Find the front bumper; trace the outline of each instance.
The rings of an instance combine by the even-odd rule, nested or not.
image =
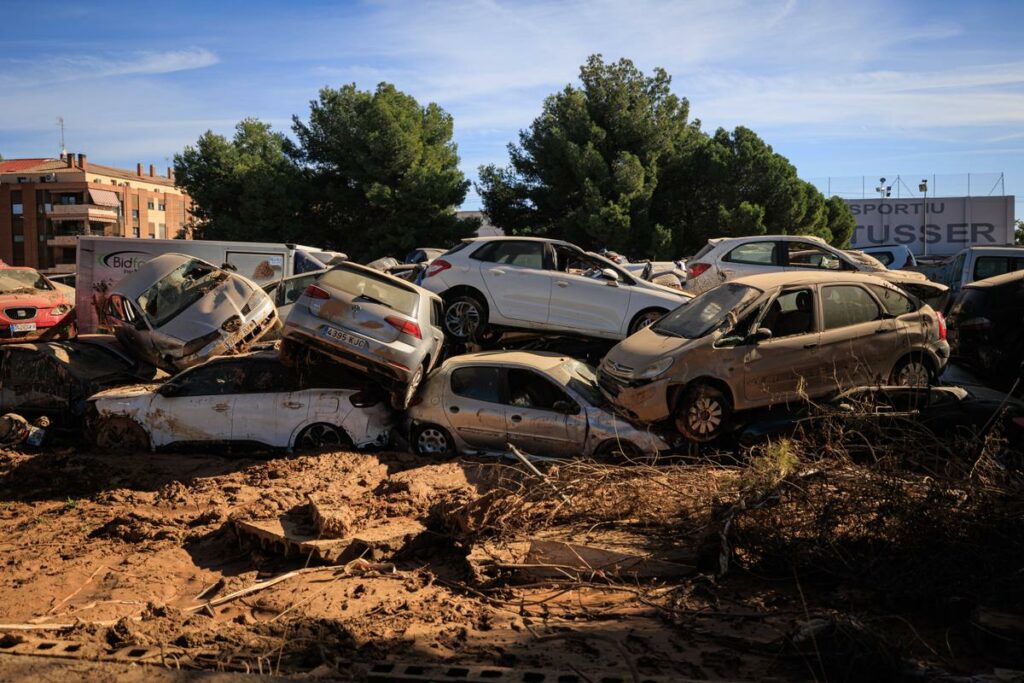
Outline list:
[[[11,332],[12,321],[0,318],[0,343],[8,342],[12,343],[71,339],[77,336],[77,329],[73,315],[69,314],[56,321],[49,319],[27,322],[36,322],[36,329],[22,332]]]
[[[606,398],[630,419],[642,423],[654,423],[663,421],[671,416],[671,408],[668,404],[668,396],[669,378],[663,378],[652,380],[630,380],[611,373],[601,367],[597,374],[599,387]]]

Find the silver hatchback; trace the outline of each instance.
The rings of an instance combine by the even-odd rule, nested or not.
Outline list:
[[[408,406],[423,379],[440,358],[444,338],[440,323],[443,312],[440,297],[415,285],[373,269],[346,261],[329,270],[305,289],[292,308],[284,324],[281,351],[284,358],[294,358],[302,348],[307,348],[354,368],[381,382],[391,393],[393,406],[401,410]]]

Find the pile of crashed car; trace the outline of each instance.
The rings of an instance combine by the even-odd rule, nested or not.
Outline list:
[[[911,270],[892,270],[864,252],[840,250],[807,235],[762,236],[714,239],[686,262],[629,264],[616,254],[596,254],[554,239],[502,236],[467,239],[447,250],[418,249],[402,263],[384,258],[365,266],[348,261],[263,286],[200,258],[171,253],[155,257],[119,281],[106,296],[102,318],[112,335],[76,335],[73,293],[29,268],[0,267],[0,412],[25,416],[0,441],[25,440],[29,422],[45,416],[50,440],[88,438],[99,449],[127,451],[204,446],[297,449],[395,446],[404,440],[416,454],[501,453],[515,447],[533,456],[637,457],[669,452],[685,444],[773,436],[794,422],[811,401],[869,396],[884,414],[900,409],[944,425],[985,423],[999,413],[1021,424],[1024,403],[980,387],[936,386],[952,355],[1003,392],[1016,389],[1023,342],[1024,270],[964,285],[952,301],[949,288]]]

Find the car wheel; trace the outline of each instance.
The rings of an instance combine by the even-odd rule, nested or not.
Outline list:
[[[150,442],[148,434],[143,427],[134,420],[125,416],[109,416],[100,419],[93,429],[93,437],[94,445],[100,450],[115,453],[124,453],[150,450]]]
[[[632,442],[622,439],[609,439],[598,446],[594,453],[595,459],[604,461],[620,463],[627,462],[634,462],[643,457],[644,453],[642,449]]]
[[[289,367],[293,367],[296,365],[298,356],[300,351],[300,345],[292,340],[282,339],[279,345],[278,356],[281,363]]]
[[[425,456],[434,455],[452,455],[454,451],[454,443],[449,433],[443,428],[434,424],[424,424],[418,426],[413,430],[412,439],[412,445],[416,454]]]
[[[664,316],[667,311],[663,309],[658,309],[646,309],[637,314],[630,323],[628,330],[628,335],[632,335],[639,331],[648,327],[656,322]]]
[[[902,386],[917,386],[922,387],[931,385],[934,381],[933,371],[921,355],[908,356],[897,364],[892,373],[890,380],[893,385]]]
[[[391,405],[396,410],[404,411],[409,407],[422,381],[424,373],[424,366],[420,365],[404,389],[391,393]]]
[[[730,402],[723,392],[711,386],[705,385],[698,385],[687,390],[677,405],[676,414],[676,427],[688,439],[695,442],[708,442],[720,437],[730,423],[732,410]]]
[[[471,339],[477,327],[487,322],[486,308],[476,297],[466,295],[454,298],[445,306],[444,325],[445,332],[457,340],[464,341]]]
[[[341,428],[327,423],[317,423],[304,428],[295,440],[295,449],[322,451],[351,446],[352,442],[345,431]]]

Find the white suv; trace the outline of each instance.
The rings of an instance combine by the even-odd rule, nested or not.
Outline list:
[[[498,236],[468,239],[431,262],[420,285],[444,297],[444,329],[449,336],[462,340],[498,333],[507,328],[560,332],[611,339],[621,339],[647,326],[691,298],[683,292],[642,280],[607,259],[563,241],[538,238]]]
[[[865,272],[892,281],[899,286],[909,278],[916,279],[919,274],[888,270],[875,259],[859,258],[832,246],[820,238],[804,235],[763,235],[743,237],[710,239],[708,244],[687,262],[687,279],[684,290],[695,295],[711,289],[724,282],[745,276],[776,272],[791,271],[795,272],[820,270]]]

